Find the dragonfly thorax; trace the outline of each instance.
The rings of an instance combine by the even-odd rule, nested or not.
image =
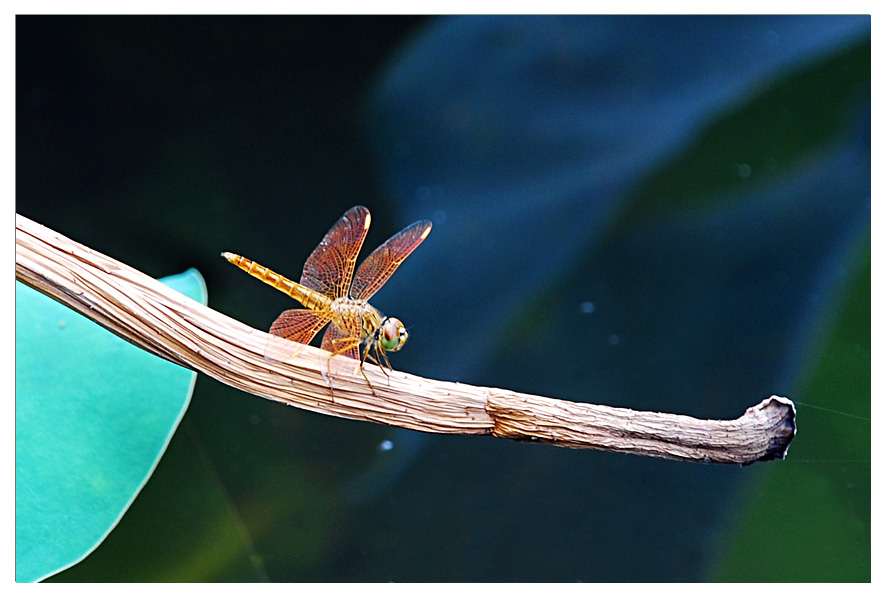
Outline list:
[[[333,321],[347,336],[352,337],[357,335],[356,325],[360,325],[359,338],[361,343],[375,337],[377,332],[386,318],[380,311],[364,300],[348,298],[338,298],[333,301],[329,309],[337,314]]]
[[[332,302],[330,309],[339,315],[333,319],[335,324],[350,337],[355,337],[355,323],[360,321],[360,342],[376,346],[384,352],[400,350],[408,339],[408,332],[402,322],[397,318],[384,316],[380,311],[364,300],[348,298],[339,298]]]

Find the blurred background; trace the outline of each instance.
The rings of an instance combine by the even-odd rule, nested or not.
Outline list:
[[[152,478],[106,541],[81,563],[49,580],[76,581],[869,581],[871,577],[870,283],[871,67],[870,17],[19,17],[16,21],[16,211],[157,278],[197,267],[207,281],[210,306],[263,331],[293,301],[228,265],[218,253],[232,250],[297,279],[307,256],[346,208],[363,203],[373,212],[367,250],[416,219],[432,219],[434,231],[372,302],[410,326],[411,342],[391,360],[395,368],[415,374],[572,400],[722,419],[734,418],[773,393],[796,401],[799,431],[786,460],[744,467],[708,466],[480,438],[421,434],[308,413],[253,397],[199,375],[190,407]]]

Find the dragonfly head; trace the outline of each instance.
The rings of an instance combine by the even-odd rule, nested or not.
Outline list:
[[[377,333],[378,340],[378,344],[384,352],[390,351],[396,352],[405,344],[408,339],[408,332],[402,322],[398,318],[387,317],[383,321]]]

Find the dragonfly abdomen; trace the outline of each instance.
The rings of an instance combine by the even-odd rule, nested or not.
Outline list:
[[[254,277],[268,284],[290,296],[306,307],[315,310],[328,308],[331,300],[326,296],[311,290],[276,272],[249,259],[233,253],[225,252],[221,255],[230,262]]]

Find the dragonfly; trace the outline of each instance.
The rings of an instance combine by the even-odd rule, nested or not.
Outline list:
[[[303,305],[305,309],[290,309],[283,312],[271,325],[270,334],[298,344],[287,349],[288,357],[294,357],[328,324],[320,347],[330,353],[326,369],[334,356],[342,355],[359,361],[358,367],[374,395],[374,389],[363,368],[367,359],[379,366],[385,374],[389,375],[384,366],[393,371],[386,353],[400,351],[410,335],[400,319],[386,316],[368,302],[406,259],[429,235],[433,224],[426,219],[416,222],[397,233],[369,255],[355,272],[355,265],[371,222],[370,212],[366,207],[357,206],[350,209],[334,224],[308,258],[304,266],[300,282],[295,282],[249,259],[230,252],[221,253],[225,259],[251,275],[285,293]]]

